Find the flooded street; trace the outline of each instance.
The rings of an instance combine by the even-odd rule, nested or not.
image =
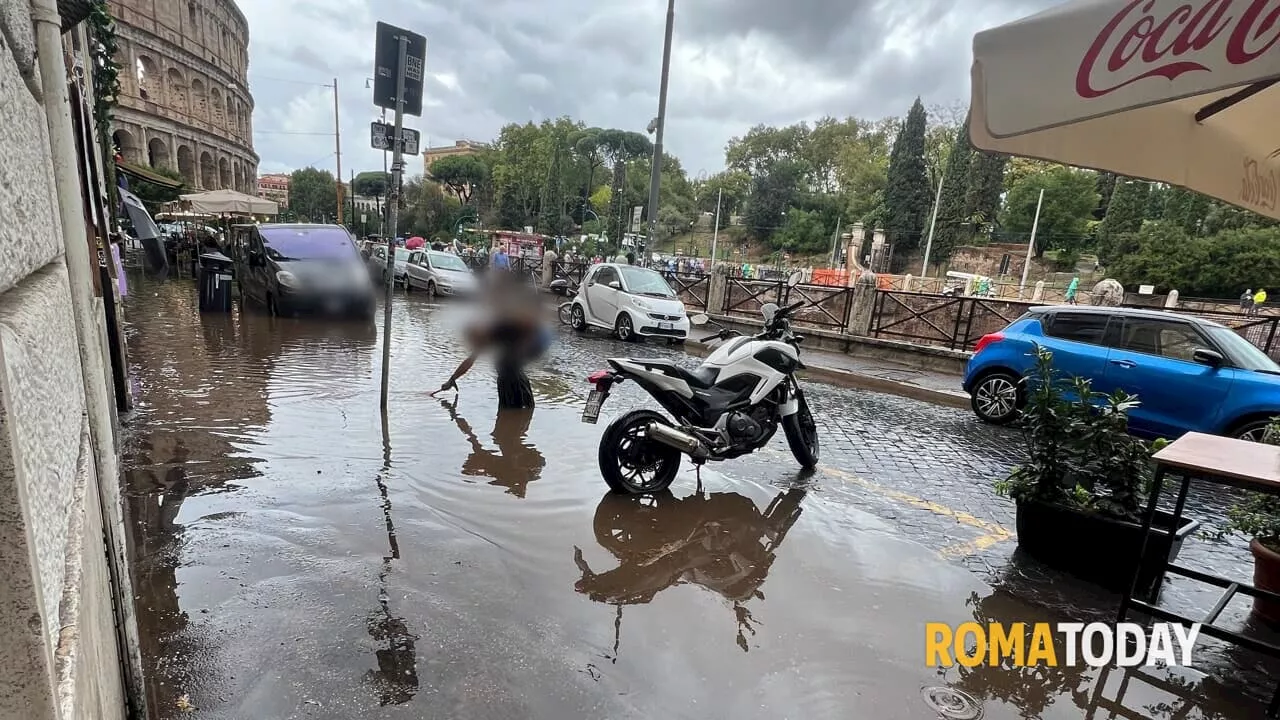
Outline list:
[[[682,351],[565,334],[532,374],[537,410],[497,412],[492,370],[483,362],[460,383],[460,393],[429,397],[463,357],[455,335],[465,307],[398,293],[393,301],[392,396],[386,422],[378,411],[380,328],[331,322],[275,319],[253,312],[201,316],[189,282],[131,285],[129,345],[139,410],[128,423],[124,480],[131,525],[135,588],[152,718],[726,718],[1262,718],[1270,671],[1254,656],[1207,642],[1200,650],[1207,671],[1156,672],[1152,681],[1073,668],[926,668],[924,623],[1070,621],[1114,618],[1116,597],[1080,586],[1014,553],[1013,506],[990,490],[1018,456],[1017,432],[982,426],[967,412],[871,392],[814,385],[810,391],[825,446],[821,469],[802,476],[780,436],[763,453],[696,471],[687,462],[669,495],[643,501],[609,496],[596,468],[596,448],[605,423],[645,399],[631,383],[620,387],[597,427],[579,423],[588,373],[612,355],[683,355]],[[1184,550],[1183,559],[1247,578],[1252,566],[1240,540],[1195,540]],[[1207,608],[1215,597],[1175,580],[1165,592],[1166,602]],[[1189,513],[1215,525],[1226,500],[1193,496]],[[1246,607],[1237,601],[1232,618],[1243,623]]]

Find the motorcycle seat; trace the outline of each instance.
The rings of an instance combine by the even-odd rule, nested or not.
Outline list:
[[[717,368],[700,367],[692,371],[687,370],[670,360],[659,358],[628,358],[627,361],[641,366],[648,370],[657,371],[667,376],[682,379],[692,387],[707,389],[714,385],[718,375]]]

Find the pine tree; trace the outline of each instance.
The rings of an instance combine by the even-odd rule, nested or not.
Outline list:
[[[1096,186],[1100,199],[1099,206],[1094,212],[1094,218],[1099,221],[1105,220],[1111,198],[1115,188],[1117,176],[1113,173],[1107,172],[1099,172]]]
[[[893,246],[893,254],[899,265],[920,246],[922,234],[929,217],[933,196],[929,186],[927,167],[925,161],[927,118],[921,99],[917,98],[895,140],[890,156],[884,200],[886,214],[885,229]]]
[[[1098,228],[1099,244],[1098,253],[1105,264],[1109,264],[1132,251],[1136,246],[1136,236],[1143,224],[1148,200],[1149,186],[1147,182],[1122,177],[1118,177],[1108,205],[1106,216]]]
[[[1207,197],[1196,192],[1179,187],[1171,187],[1169,192],[1164,211],[1164,220],[1182,229],[1189,234],[1196,235],[1200,233],[1202,223],[1209,210],[1210,204]]]
[[[541,201],[541,210],[539,221],[542,232],[552,235],[558,235],[563,231],[562,223],[564,202],[562,160],[562,150],[560,140],[556,138]]]
[[[1004,177],[1007,160],[1007,156],[979,151],[972,156],[970,163],[970,178],[965,201],[965,215],[970,218],[981,218],[982,222],[993,223],[998,216],[1001,206],[1001,199],[1004,193]]]
[[[936,217],[933,244],[930,260],[936,263],[945,262],[957,246],[968,240],[971,227],[967,199],[973,150],[969,137],[969,121],[967,117],[957,133],[946,162],[941,193]]]

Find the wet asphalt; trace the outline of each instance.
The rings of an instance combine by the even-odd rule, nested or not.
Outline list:
[[[1076,669],[928,668],[924,662],[924,622],[1104,621],[1114,616],[1117,598],[1053,572],[1016,552],[1012,504],[990,490],[1019,457],[1018,431],[984,426],[966,412],[866,390],[810,385],[824,444],[820,471],[802,475],[780,437],[759,454],[696,471],[687,464],[669,495],[643,501],[609,496],[596,468],[596,444],[606,421],[645,400],[624,384],[606,406],[599,426],[579,423],[588,373],[612,355],[685,355],[660,344],[638,346],[566,333],[531,373],[539,404],[534,412],[497,412],[491,370],[481,362],[455,393],[428,397],[463,357],[456,336],[469,308],[401,292],[393,299],[392,396],[385,422],[378,409],[381,331],[374,326],[323,320],[276,319],[238,307],[229,315],[200,315],[189,281],[131,284],[129,344],[139,410],[128,420],[124,479],[151,718],[977,718],[1260,718],[1275,666],[1218,643],[1203,644],[1197,670],[1160,671],[1153,680]],[[1188,542],[1182,560],[1247,580],[1252,567],[1243,539],[1201,537]],[[1184,609],[1212,607],[1214,595],[1176,579],[1165,589],[1164,602]],[[1214,530],[1230,498],[1196,492],[1188,511]],[[1247,623],[1247,607],[1238,601],[1228,613],[1231,623]]]

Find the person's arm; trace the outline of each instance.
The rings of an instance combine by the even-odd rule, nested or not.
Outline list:
[[[450,378],[443,384],[438,392],[453,389],[457,390],[456,381],[468,372],[474,364],[478,356],[478,352],[474,352],[465,359],[461,363]]]

